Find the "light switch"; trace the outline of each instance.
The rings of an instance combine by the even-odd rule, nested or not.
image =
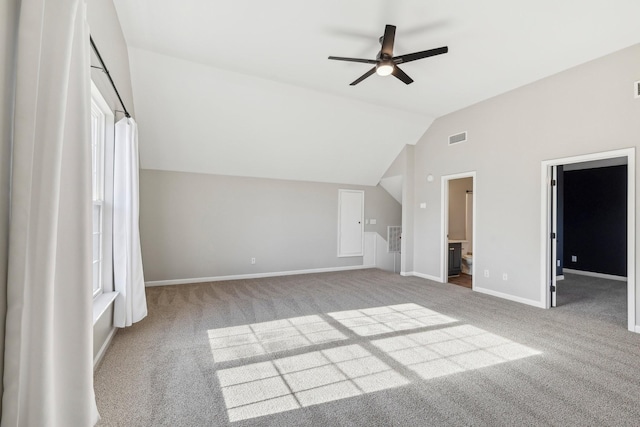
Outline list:
[[[420,208],[422,209],[426,209],[426,203],[420,203]]]
[[[375,219],[370,219],[370,223],[371,225],[375,225],[377,224],[377,220]]]

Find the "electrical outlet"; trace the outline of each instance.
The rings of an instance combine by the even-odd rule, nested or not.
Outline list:
[[[504,281],[507,281],[508,279],[508,275],[507,273],[503,273],[503,276],[502,277]]]
[[[577,256],[573,255],[571,257],[571,261],[573,262],[577,262]]]
[[[253,264],[251,265],[256,264],[256,258],[252,257],[251,260],[251,264]]]
[[[490,277],[489,271],[490,270],[486,269],[484,271],[484,277],[488,278],[489,277]]]
[[[561,265],[561,261],[559,260],[557,260],[557,267],[560,267]]]

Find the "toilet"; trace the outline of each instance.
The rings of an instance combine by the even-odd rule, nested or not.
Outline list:
[[[471,275],[472,273],[472,267],[473,257],[471,253],[467,253],[462,256],[462,269],[464,273]]]

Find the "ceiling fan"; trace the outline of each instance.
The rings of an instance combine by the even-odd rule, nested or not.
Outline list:
[[[329,56],[328,59],[333,60],[374,64],[374,67],[350,84],[352,86],[356,85],[368,77],[375,73],[382,76],[386,76],[391,74],[408,85],[413,82],[413,79],[400,69],[397,65],[437,55],[448,53],[448,47],[444,47],[393,57],[393,49],[395,36],[396,26],[392,25],[386,25],[384,34],[379,40],[382,46],[375,60]]]

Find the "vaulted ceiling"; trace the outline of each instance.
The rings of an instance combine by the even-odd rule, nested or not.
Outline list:
[[[531,3],[506,0],[382,0],[354,1],[238,0],[225,2],[205,0],[114,0],[129,49],[136,115],[139,125],[142,168],[285,179],[376,185],[393,160],[406,144],[416,144],[435,118],[604,55],[640,42],[640,2],[636,0],[539,0]],[[408,86],[394,78],[374,75],[356,86],[348,85],[371,67],[365,64],[328,61],[330,55],[374,59],[380,47],[378,40],[387,24],[397,25],[395,55],[448,46],[450,53],[405,64],[402,69],[416,81]]]

